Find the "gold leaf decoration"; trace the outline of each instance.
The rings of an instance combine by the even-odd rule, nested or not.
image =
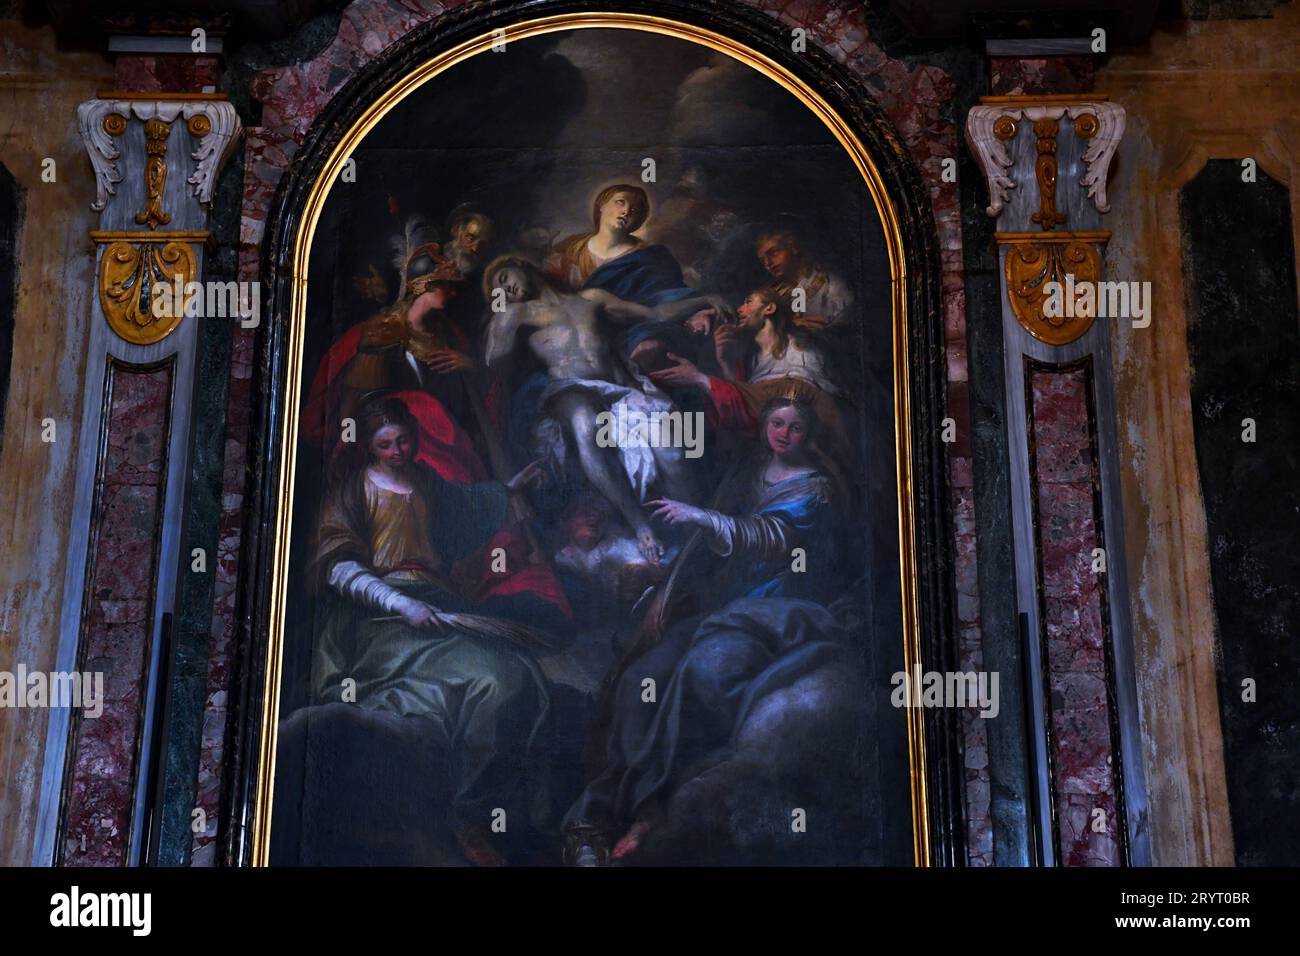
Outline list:
[[[1066,286],[1066,275],[1072,276],[1073,283],[1098,282],[1101,272],[1101,253],[1089,242],[1069,239],[1061,242],[1046,241],[1013,243],[1008,249],[1005,262],[1005,274],[1009,304],[1019,323],[1034,337],[1050,345],[1063,345],[1076,340],[1091,327],[1096,315],[1066,314],[1072,306],[1063,309],[1060,316],[1045,315],[1045,304],[1048,297],[1047,284],[1053,282]]]
[[[101,307],[111,328],[123,339],[136,345],[148,345],[162,340],[180,324],[188,304],[183,292],[185,285],[193,280],[196,274],[196,262],[193,250],[183,242],[138,242],[114,241],[107,245],[101,258],[98,283]],[[164,284],[170,287],[169,294],[159,296],[161,314],[154,314],[155,288]],[[179,287],[181,295],[174,294]]]
[[[108,112],[103,119],[103,129],[111,136],[120,136],[127,130],[127,120],[125,116],[115,112]]]
[[[167,176],[166,155],[170,124],[155,118],[145,122],[146,148],[146,160],[144,171],[146,198],[145,208],[135,215],[136,224],[147,225],[151,230],[171,222],[171,216],[162,210],[162,198]]]
[[[1067,219],[1066,214],[1056,209],[1057,162],[1057,136],[1059,125],[1056,119],[1048,117],[1034,121],[1037,156],[1035,170],[1040,199],[1040,209],[1031,215],[1031,220],[1041,225],[1044,230],[1050,230]]]
[[[1089,113],[1082,113],[1074,118],[1074,129],[1077,136],[1083,139],[1090,139],[1097,134],[1100,128],[1100,123],[1096,115]]]

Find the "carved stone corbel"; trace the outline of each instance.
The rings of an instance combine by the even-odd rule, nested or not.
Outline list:
[[[200,203],[210,204],[217,172],[237,143],[240,130],[240,122],[232,104],[222,100],[124,100],[94,99],[78,106],[78,123],[96,176],[97,198],[91,205],[97,211],[103,211],[123,177],[119,164],[122,155],[113,140],[125,133],[131,116],[144,123],[158,121],[169,126],[179,117],[185,120],[190,134],[198,140],[197,148],[189,155],[195,164],[193,172],[187,179]]]
[[[1098,215],[1107,211],[1106,175],[1125,127],[1125,110],[1116,103],[1079,97],[1044,98],[1018,97],[985,102],[971,109],[966,124],[967,142],[977,158],[988,185],[991,200],[986,213],[999,219],[998,244],[1003,247],[1004,293],[1009,309],[1022,328],[1039,341],[1052,346],[1066,345],[1082,337],[1092,325],[1094,316],[1069,310],[1059,313],[1044,309],[1050,298],[1047,290],[1068,282],[1096,284],[1101,278],[1101,251],[1110,233],[1097,229]],[[1072,182],[1059,181],[1058,152],[1063,137],[1073,135],[1080,143],[1070,153],[1079,156],[1083,167]],[[1011,192],[1028,184],[1016,181],[1017,169],[1021,178],[1036,185],[1038,203],[1011,203]],[[1017,142],[1029,138],[1035,146],[1033,167],[1016,161]],[[1020,137],[1026,123],[1033,136]],[[1085,197],[1069,190],[1087,190]]]
[[[1034,124],[1044,124],[1039,141],[1049,134],[1054,144],[1060,119],[1067,117],[1073,122],[1075,134],[1090,142],[1082,157],[1086,168],[1077,185],[1086,188],[1099,213],[1110,209],[1106,196],[1106,176],[1112,158],[1125,129],[1126,115],[1122,106],[1105,101],[1062,104],[1030,105],[1019,107],[1008,104],[982,104],[972,108],[967,118],[966,137],[986,179],[990,195],[989,215],[995,217],[1002,212],[1008,197],[1008,191],[1018,186],[1006,173],[1014,164],[1015,139],[1022,119]],[[1044,181],[1039,177],[1040,193]]]
[[[194,227],[206,220],[219,169],[239,141],[240,122],[231,102],[210,98],[138,98],[125,96],[90,100],[78,106],[78,124],[96,176],[96,196],[91,208],[105,214],[126,174],[141,177],[143,206],[130,217],[114,216],[116,223],[133,222],[144,229],[125,231],[92,231],[91,236],[99,248],[97,283],[99,310],[118,337],[133,345],[147,346],[162,340],[180,325],[186,303],[178,290],[199,277],[200,248],[208,232]],[[182,120],[196,147],[187,155],[168,148],[176,121]],[[183,176],[192,200],[177,200],[175,188],[164,198],[170,176]],[[143,151],[134,139],[129,150],[121,144],[133,121],[143,124]],[[165,285],[170,305],[156,314],[153,308],[155,292]],[[186,208],[164,208],[165,201]],[[160,229],[176,222],[171,232]]]

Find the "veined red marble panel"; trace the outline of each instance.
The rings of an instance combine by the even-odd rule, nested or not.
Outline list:
[[[78,714],[73,726],[66,767],[61,864],[79,866],[124,865],[128,857],[134,787],[137,775],[153,628],[153,597],[159,557],[157,553],[167,468],[167,448],[173,384],[173,365],[169,363],[144,369],[118,363],[108,370],[112,378],[106,429],[92,519],[92,549],[86,587],[86,607],[77,669],[83,672],[103,672],[103,713],[95,719]]]
[[[1047,690],[1049,695],[1051,776],[1056,804],[1058,852],[1062,864],[1076,866],[1110,866],[1122,864],[1122,821],[1116,814],[1119,801],[1106,648],[1104,575],[1094,571],[1094,549],[1102,547],[1095,488],[1096,463],[1088,368],[1079,365],[1055,369],[1031,364],[1028,377],[1031,424],[1032,475]]]
[[[991,57],[991,94],[996,95],[1024,95],[1086,93],[1093,90],[1097,58],[1089,53],[1035,57]]]

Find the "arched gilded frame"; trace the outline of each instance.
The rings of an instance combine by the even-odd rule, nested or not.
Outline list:
[[[676,2],[622,4],[618,12],[586,12],[569,3],[539,2],[498,10],[452,13],[412,33],[354,79],[321,114],[281,183],[267,231],[263,272],[273,321],[259,331],[251,505],[245,535],[240,620],[246,622],[235,679],[240,690],[237,758],[231,771],[232,798],[222,824],[226,860],[238,864],[267,864],[270,860],[286,615],[292,592],[290,546],[298,469],[299,415],[309,372],[303,363],[311,257],[317,225],[349,159],[372,129],[414,92],[472,57],[490,55],[492,47],[565,31],[633,29],[708,48],[765,76],[817,118],[856,168],[879,218],[887,256],[893,471],[896,498],[895,578],[897,585],[897,665],[907,671],[954,669],[946,471],[940,434],[943,404],[943,362],[936,241],[925,187],[883,113],[859,83],[815,47],[795,54],[788,34],[767,18],[747,11],[701,11]],[[905,832],[909,859],[886,855],[882,863],[954,864],[963,861],[959,755],[953,711],[916,708],[898,713],[905,728],[905,799],[894,803],[887,797],[873,804],[896,834]],[[879,702],[890,695],[887,672],[872,674],[863,694]]]

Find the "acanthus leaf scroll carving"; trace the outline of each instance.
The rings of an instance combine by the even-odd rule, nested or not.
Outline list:
[[[1097,284],[1101,275],[1101,254],[1092,242],[1062,233],[1049,239],[1008,243],[1005,262],[1005,278],[1008,302],[1018,322],[1031,335],[1049,345],[1060,346],[1074,341],[1086,333],[1096,319],[1096,309],[1081,314],[1073,308],[1074,303],[1063,301],[1074,287],[1087,283]],[[1048,314],[1049,283],[1057,283],[1061,290],[1060,315]]]
[[[148,345],[162,340],[179,325],[186,312],[185,286],[197,276],[195,252],[184,239],[171,240],[166,233],[154,233],[150,241],[136,242],[119,239],[109,242],[104,249],[100,262],[98,285],[100,304],[110,326],[122,339],[137,345]],[[160,284],[169,286],[167,297],[160,297],[154,292]],[[155,310],[155,300],[164,300],[167,307]],[[170,294],[179,287],[181,295]]]
[[[146,124],[146,195],[148,195],[150,157],[147,123],[158,121],[169,126],[179,118],[184,119],[190,135],[197,140],[197,146],[190,155],[196,166],[187,181],[199,203],[210,204],[219,169],[234,149],[241,131],[240,122],[233,105],[227,101],[210,99],[180,100],[95,99],[82,103],[78,108],[79,127],[96,176],[96,199],[90,204],[95,211],[103,211],[123,178],[120,149],[114,140],[126,133],[127,121],[132,117]]]
[[[1110,209],[1106,193],[1106,178],[1110,164],[1125,129],[1126,113],[1121,105],[1105,101],[1090,102],[1013,105],[1002,103],[981,104],[972,108],[967,116],[966,131],[967,142],[978,162],[987,182],[990,198],[986,213],[993,218],[1001,215],[1011,191],[1019,186],[1007,172],[1014,166],[1015,139],[1021,119],[1034,124],[1040,159],[1045,155],[1042,142],[1046,127],[1040,132],[1036,125],[1047,120],[1059,125],[1061,118],[1070,118],[1075,134],[1089,143],[1082,156],[1085,170],[1078,182],[1101,213]],[[1044,179],[1041,173],[1036,176],[1042,200],[1034,221],[1039,222],[1047,207],[1043,187]],[[1050,180],[1054,190],[1057,186],[1054,176]],[[1044,229],[1053,228],[1043,221]]]

